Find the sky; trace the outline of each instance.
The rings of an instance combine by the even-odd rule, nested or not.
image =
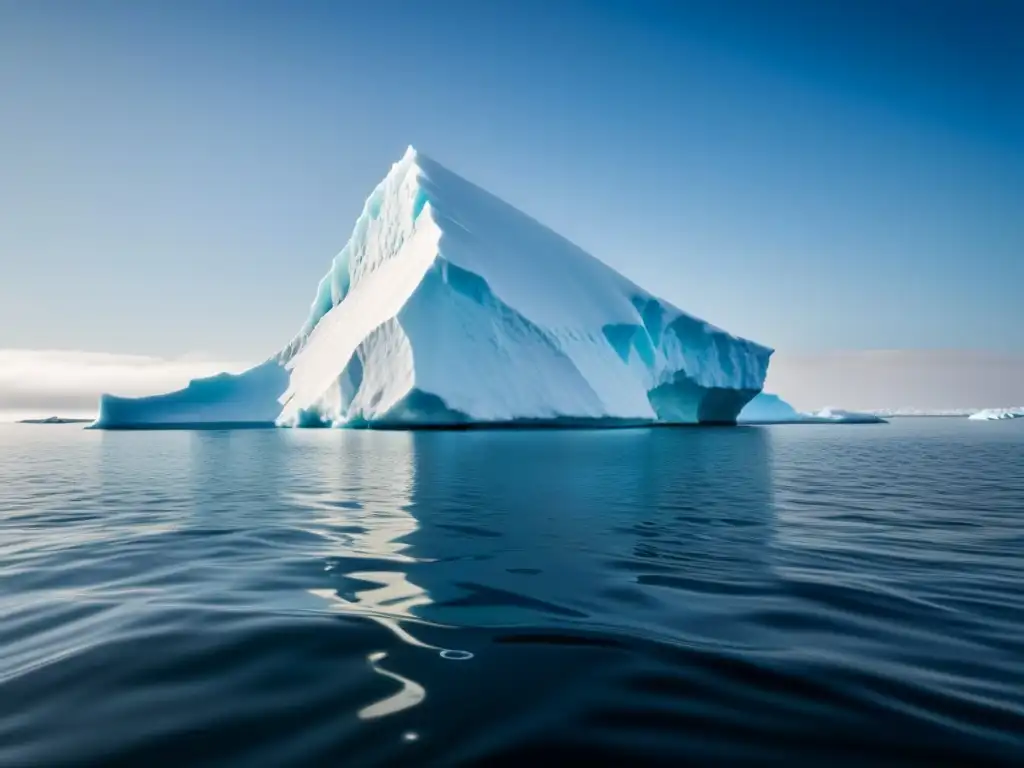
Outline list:
[[[658,295],[720,326],[778,349],[777,360],[873,360],[863,350],[910,350],[906,360],[945,354],[950,371],[972,361],[1024,358],[1024,5],[1009,0],[642,2],[503,0],[337,2],[41,0],[0,4],[0,350],[21,350],[23,363],[39,350],[102,354],[204,367],[214,361],[260,361],[287,341],[303,322],[318,280],[345,242],[365,198],[409,144],[535,217]],[[828,402],[829,390],[806,395]],[[949,389],[950,402],[970,393]]]

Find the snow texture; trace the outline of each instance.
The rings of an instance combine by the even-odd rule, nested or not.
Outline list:
[[[981,421],[1004,420],[1019,418],[1024,418],[1024,409],[1018,408],[1006,409],[1008,408],[991,408],[982,410],[972,414],[968,418],[971,420]]]
[[[307,319],[294,339],[274,357],[247,372],[198,380],[176,393],[144,398],[101,397],[97,427],[197,426],[206,424],[393,427],[533,423],[613,425],[635,423],[734,423],[741,410],[762,388],[772,350],[716,328],[651,295],[597,259],[514,208],[410,148],[365,203],[351,237],[319,285]]]

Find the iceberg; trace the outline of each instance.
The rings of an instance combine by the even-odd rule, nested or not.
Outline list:
[[[851,411],[835,408],[827,408],[807,413],[799,412],[788,403],[777,395],[762,392],[757,395],[743,408],[738,417],[738,422],[746,424],[779,424],[798,423],[802,424],[825,423],[859,424],[866,423],[887,423],[884,419],[875,414]]]
[[[981,421],[1004,420],[1019,418],[1024,418],[1024,409],[998,408],[988,408],[971,414],[968,418],[971,420]]]
[[[802,416],[790,404],[777,395],[763,392],[755,396],[741,411],[737,420],[742,423],[785,423],[799,421]]]
[[[884,418],[872,413],[852,411],[836,408],[825,408],[815,412],[804,414],[804,421],[851,424],[858,423],[886,423]]]
[[[773,349],[730,334],[659,299],[543,225],[410,147],[368,198],[349,239],[318,286],[306,321],[285,348],[250,371],[196,380],[178,392],[142,398],[101,396],[95,428],[114,428],[278,425],[296,427],[342,426],[388,428],[515,424],[613,425],[655,423],[735,423],[742,408],[761,391]]]

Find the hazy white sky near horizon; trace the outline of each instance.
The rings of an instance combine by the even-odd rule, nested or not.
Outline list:
[[[772,361],[765,391],[777,393],[801,411],[829,406],[865,410],[892,408],[947,409],[1024,406],[1024,355],[973,351],[896,350],[892,351],[860,351],[807,354],[776,353]],[[73,351],[0,350],[0,421],[51,416],[94,416],[100,392],[134,396],[163,393],[185,386],[191,378],[243,370],[255,361],[216,360],[200,356],[171,359],[144,356]]]

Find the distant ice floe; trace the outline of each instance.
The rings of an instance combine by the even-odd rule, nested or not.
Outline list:
[[[1024,417],[1024,408],[991,408],[981,410],[968,416],[969,420],[982,421],[1005,420],[1020,418]]]
[[[799,412],[776,394],[762,393],[754,397],[739,414],[738,423],[755,424],[785,424],[798,423],[802,424],[823,423],[850,424],[886,423],[885,419],[871,413],[856,412],[837,408],[825,408],[818,411],[806,413]]]
[[[835,408],[826,408],[821,410],[807,414],[802,414],[804,421],[815,421],[837,423],[886,423],[884,419],[872,413],[851,411]]]
[[[877,409],[870,411],[876,415],[887,418],[892,417],[959,417],[963,418],[968,417],[983,409],[978,407],[958,408],[923,408],[901,407],[899,408]],[[1001,410],[1020,411],[1024,409],[1014,409],[994,409]]]
[[[905,407],[898,408],[876,409],[870,412],[881,417],[966,417],[977,411],[977,408],[956,408],[936,409]]]

